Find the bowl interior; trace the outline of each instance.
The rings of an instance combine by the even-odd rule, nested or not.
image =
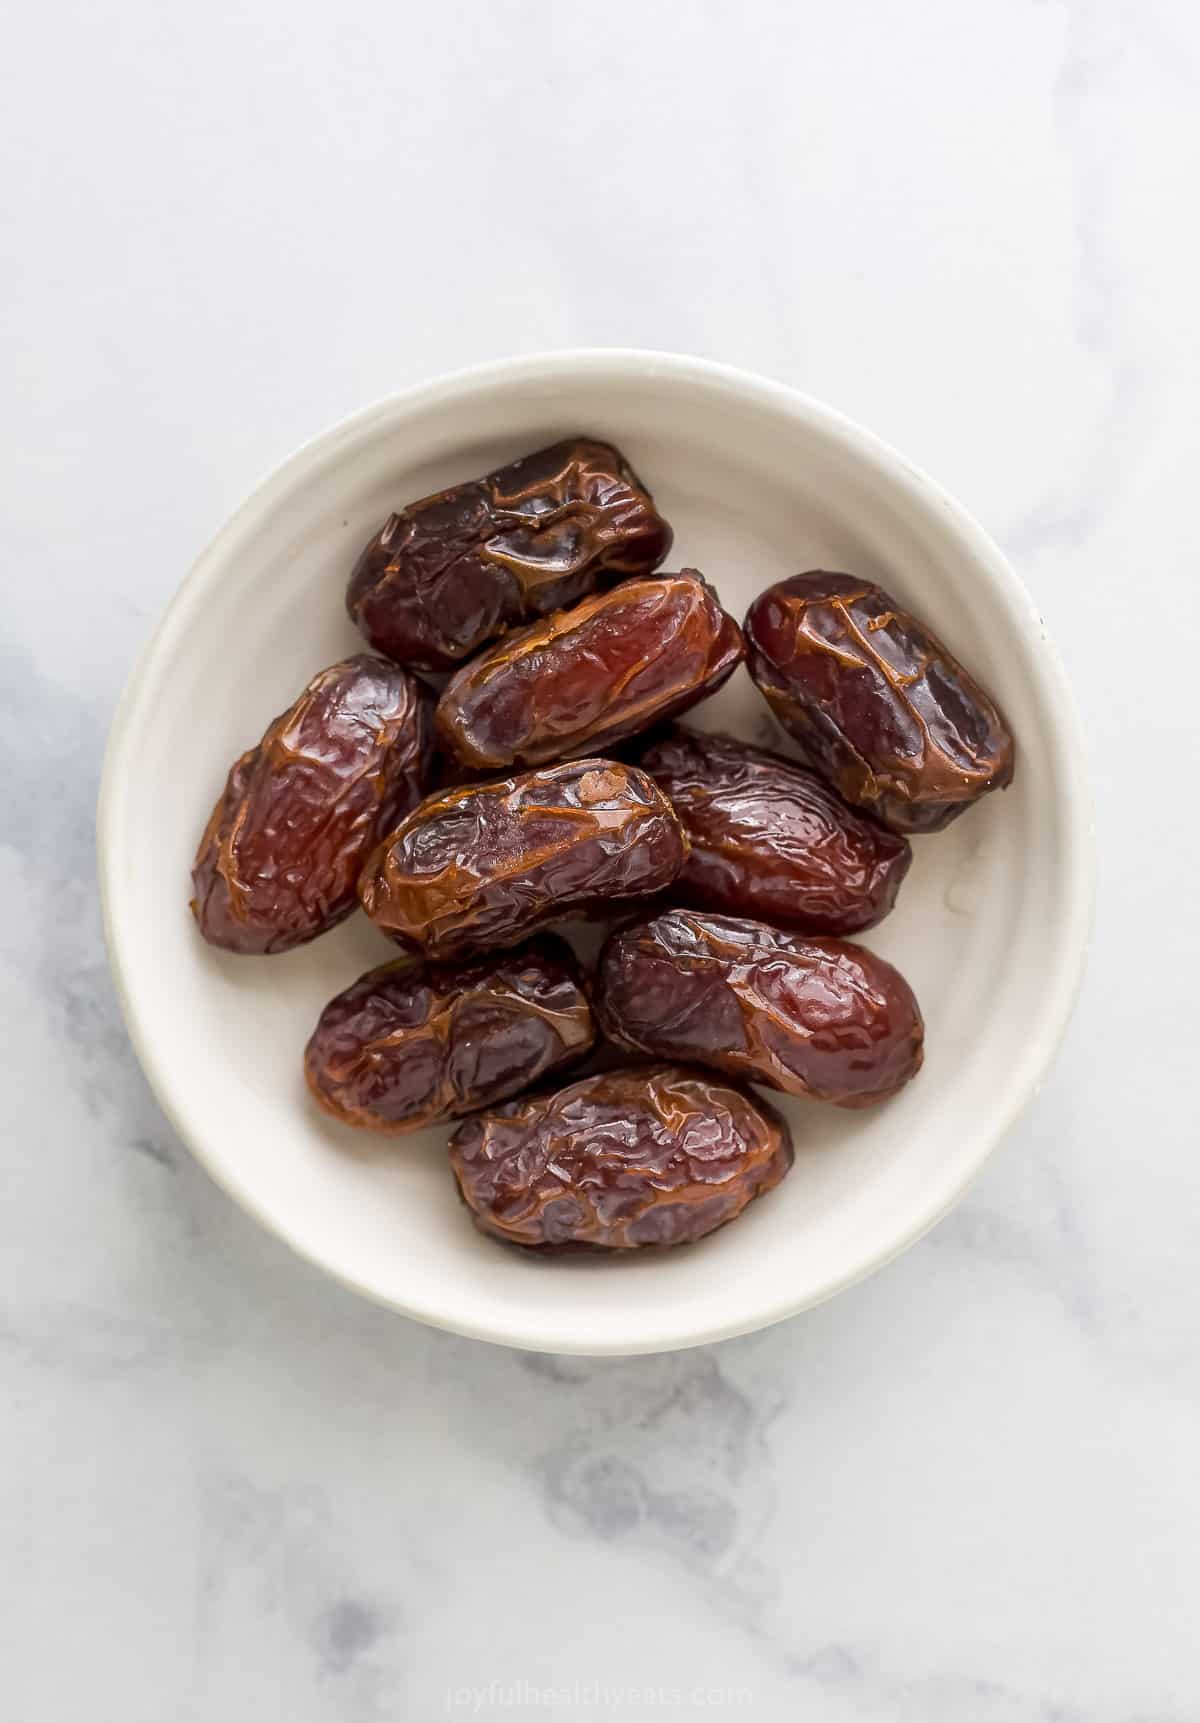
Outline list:
[[[595,354],[487,369],[386,402],[309,444],[252,497],[201,560],[148,652],[115,726],[102,809],[101,844],[110,939],[135,1041],[153,1084],[180,1131],[237,1199],[306,1255],[365,1293],[458,1331],[542,1349],[628,1352],[684,1344],[753,1327],[813,1302],[895,1253],[947,1208],[1037,1082],[1068,1012],[1086,932],[1086,823],[1069,701],[1034,612],[993,548],[958,510],[873,440],[799,396],[694,362]],[[461,1208],[444,1158],[445,1131],[366,1145],[307,1104],[300,1054],[323,1003],[392,950],[360,916],[301,951],[262,960],[221,955],[199,940],[187,907],[191,855],[228,766],[318,668],[362,646],[343,610],[344,583],[358,548],[392,507],[578,430],[615,440],[627,453],[677,531],[669,566],[698,565],[738,619],[763,585],[808,566],[844,568],[876,578],[931,623],[1003,704],[1018,740],[1017,779],[938,837],[920,839],[896,912],[864,941],[898,964],[916,989],[928,1026],[925,1070],[893,1103],[860,1114],[784,1100],[798,1142],[794,1173],[734,1225],[692,1249],[568,1263],[528,1261],[477,1236]],[[689,721],[787,748],[743,670]]]

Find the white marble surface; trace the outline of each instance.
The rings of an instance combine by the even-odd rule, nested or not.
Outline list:
[[[113,6],[52,0],[9,21],[3,81],[3,610],[0,993],[6,1098],[0,1231],[0,1711],[14,1723],[372,1722],[454,1715],[606,1718],[696,1713],[835,1723],[1191,1723],[1200,1716],[1200,1300],[1195,748],[1198,627],[1200,12],[1190,0],[757,0],[612,0],[595,8],[531,0]],[[131,659],[193,556],[262,471],[315,429],[398,384],[479,358],[561,344],[660,345],[722,358],[799,384],[879,431],[958,493],[1016,560],[1065,651],[1092,743],[1102,856],[1099,926],[1082,1004],[1052,1080],[956,1214],[894,1266],[832,1304],[762,1335],[703,1351],[627,1362],[520,1357],[419,1329],[329,1285],[231,1207],[175,1141],[134,1066],[108,980],[95,903],[91,816],[105,729]]]

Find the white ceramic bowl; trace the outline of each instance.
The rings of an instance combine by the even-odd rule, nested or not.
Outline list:
[[[111,733],[98,824],[108,942],[134,1044],[165,1111],[208,1169],[250,1213],[347,1285],[418,1319],[479,1338],[550,1351],[622,1354],[679,1347],[755,1329],[815,1303],[884,1263],[943,1216],[1038,1086],[1063,1031],[1081,974],[1091,914],[1093,841],[1078,725],[1059,661],[1025,591],[984,533],[935,486],[869,434],[789,388],[691,358],[603,349],[520,358],[448,376],[374,405],[307,444],[251,495],[192,569],[129,683]],[[443,1130],[367,1147],[307,1104],[300,1055],[322,1004],[362,971],[394,953],[361,916],[288,956],[244,959],[204,945],[188,911],[190,865],[199,834],[229,765],[317,669],[362,646],[343,609],[344,584],[358,549],[391,508],[575,431],[615,440],[650,486],[677,534],[668,567],[700,566],[737,618],[766,583],[810,566],[845,569],[876,578],[930,622],[1000,701],[1018,737],[1016,781],[935,837],[921,838],[895,913],[865,941],[900,966],[916,989],[928,1025],[925,1069],[892,1103],[861,1113],[784,1101],[798,1140],[795,1169],[777,1191],[702,1245],[658,1254],[549,1263],[527,1260],[480,1237],[467,1220],[445,1163]],[[742,670],[692,721],[780,744],[765,705]]]

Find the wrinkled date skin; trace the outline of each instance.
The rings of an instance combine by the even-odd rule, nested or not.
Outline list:
[[[324,1110],[344,1123],[384,1133],[406,1133],[486,1107],[516,1094],[585,1055],[596,1039],[593,1019],[573,953],[563,941],[547,934],[513,952],[468,963],[433,965],[402,960],[366,974],[325,1006],[305,1053],[305,1072],[310,1092]]]
[[[549,1253],[589,1249],[616,1250],[692,1243],[739,1216],[750,1201],[777,1186],[793,1163],[793,1146],[788,1126],[772,1107],[737,1088],[698,1071],[668,1065],[604,1073],[579,1081],[554,1094],[521,1099],[467,1121],[450,1140],[450,1161],[462,1195],[480,1231],[501,1241]]]
[[[799,744],[806,761],[832,783],[846,800],[864,808],[898,832],[923,834],[940,830],[988,791],[1007,787],[1013,776],[1014,743],[997,706],[931,632],[871,582],[844,574],[813,571],[776,583],[754,601],[745,619],[748,669],[783,726]]]
[[[607,760],[589,759],[428,797],[374,852],[363,871],[358,892],[365,910],[378,927],[401,944],[438,959],[512,945],[538,928],[608,901],[635,898],[662,888],[678,875],[686,855],[686,839],[670,805],[646,773]]]
[[[615,448],[592,439],[573,438],[518,459],[490,474],[417,501],[393,516],[363,550],[346,592],[349,613],[370,644],[400,662],[424,669],[450,669],[506,629],[570,604],[592,591],[600,580],[648,574],[664,559],[673,540],[670,527],[654,508],[652,498]]]
[[[754,748],[733,738],[679,729],[645,749],[639,762],[669,798],[689,837],[690,852],[683,872],[671,891],[675,902],[766,920],[777,925],[822,935],[848,934],[873,926],[890,911],[912,858],[908,842],[849,806],[819,776],[775,754]]]
[[[923,1058],[923,1024],[915,998],[898,970],[866,949],[847,942],[788,933],[759,922],[674,909],[634,923],[610,936],[600,956],[595,1003],[603,1030],[619,1044],[657,1057],[687,1059],[791,1093],[858,1109],[890,1098],[917,1073]]]
[[[435,719],[440,747],[478,771],[536,765],[574,755],[599,752],[665,718],[679,714],[723,685],[744,656],[741,632],[697,570],[630,581],[506,637],[456,673],[442,694]]]
[[[193,914],[206,941],[241,954],[274,954],[307,942],[347,917],[356,906],[356,881],[364,861],[379,839],[424,795],[432,754],[433,697],[414,676],[387,661],[363,653],[330,667],[313,678],[296,702],[270,725],[260,742],[235,762],[201,840],[193,868]]]

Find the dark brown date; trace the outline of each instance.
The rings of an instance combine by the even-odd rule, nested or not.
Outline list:
[[[424,793],[432,749],[433,697],[418,680],[393,663],[362,653],[318,673],[293,705],[270,725],[260,742],[235,762],[201,840],[193,868],[193,915],[209,943],[243,954],[279,953],[309,941],[345,918],[356,906],[356,884],[363,862],[382,835],[409,811]]]
[[[806,762],[831,782],[848,801],[866,809],[898,832],[938,832],[986,792],[1007,787],[1013,776],[1014,743],[1003,717],[990,698],[933,634],[873,583],[844,574],[813,571],[780,582],[763,592],[749,609],[745,623],[749,670],[782,725],[799,744]]]
[[[788,1092],[851,1107],[863,1107],[888,1099],[917,1073],[923,1058],[923,1024],[915,998],[898,970],[866,949],[847,942],[783,932],[764,923],[672,909],[634,923],[610,936],[600,956],[595,1004],[604,1032],[620,1044],[657,1057],[687,1059]]]
[[[648,574],[663,560],[672,542],[671,528],[655,509],[651,496],[614,447],[589,439],[575,437],[521,458],[483,477],[414,502],[391,518],[363,551],[351,577],[346,598],[350,615],[372,646],[403,663],[426,669],[450,669],[504,630],[567,605],[591,592],[601,579]]]
[[[601,902],[633,898],[662,888],[678,875],[686,854],[686,838],[669,804],[646,773],[608,760],[588,759],[429,797],[373,852],[358,886],[364,909],[381,930],[408,947],[437,959],[511,945],[544,925],[584,911]]]
[[[616,1250],[692,1243],[739,1216],[750,1201],[777,1186],[793,1163],[793,1147],[789,1127],[773,1108],[736,1087],[694,1070],[670,1065],[605,1073],[579,1081],[554,1094],[525,1098],[467,1120],[450,1139],[450,1160],[461,1193],[479,1229],[493,1238],[535,1250],[562,1252],[583,1248]]]
[[[639,762],[669,798],[688,836],[691,849],[683,872],[672,888],[672,901],[761,919],[809,933],[832,935],[851,933],[873,926],[891,910],[912,857],[908,842],[848,805],[817,775],[778,755],[753,748],[733,738],[679,729],[642,752]]]
[[[409,1132],[489,1106],[514,1095],[586,1054],[595,1039],[595,1028],[574,955],[563,941],[547,934],[507,954],[454,965],[434,965],[402,960],[366,974],[325,1006],[305,1052],[305,1075],[310,1090],[320,1107],[344,1123],[388,1134]]]
[[[443,691],[435,717],[440,747],[477,771],[536,765],[582,753],[597,753],[663,719],[681,713],[720,687],[740,662],[744,651],[739,625],[723,611],[712,590],[696,570],[630,581],[505,637],[458,672]]]

